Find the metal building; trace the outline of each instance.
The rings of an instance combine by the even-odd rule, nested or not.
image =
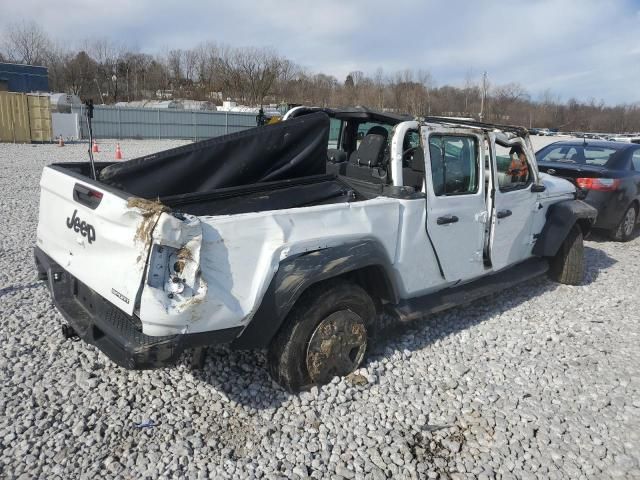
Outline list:
[[[256,126],[255,114],[251,113],[205,111],[163,108],[130,108],[97,105],[94,110],[93,127],[94,138],[100,139],[105,138],[164,139],[191,139],[195,141],[210,138],[251,128]],[[88,138],[88,132],[85,113],[86,109],[82,106],[72,106],[72,113],[79,114],[82,138]]]
[[[47,92],[49,89],[48,76],[48,71],[47,67],[6,63],[0,63],[0,90],[12,92],[28,93],[33,92]]]

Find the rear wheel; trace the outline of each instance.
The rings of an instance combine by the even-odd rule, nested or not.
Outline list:
[[[550,267],[549,274],[552,279],[560,283],[571,285],[580,285],[584,277],[584,247],[582,231],[578,225],[574,225],[565,239],[558,252],[550,261]]]
[[[638,213],[635,205],[631,205],[625,212],[619,224],[616,228],[611,231],[611,238],[616,241],[626,242],[630,239],[632,235],[636,224],[637,218]]]
[[[333,377],[347,375],[359,367],[370,343],[370,334],[376,314],[374,303],[367,293],[358,285],[341,280],[332,280],[318,285],[306,291],[296,304],[288,316],[283,326],[270,345],[268,355],[269,370],[274,380],[290,391],[297,391],[304,387],[328,383]]]

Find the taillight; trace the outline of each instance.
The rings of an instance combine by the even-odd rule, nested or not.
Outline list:
[[[577,178],[576,183],[579,188],[588,190],[607,191],[615,191],[620,185],[621,181],[620,179],[602,178]]]

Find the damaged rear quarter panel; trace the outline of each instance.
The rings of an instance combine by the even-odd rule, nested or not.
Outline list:
[[[397,200],[381,197],[361,202],[335,204],[225,216],[195,217],[193,225],[187,228],[185,222],[163,213],[153,234],[154,242],[180,249],[190,242],[189,250],[194,260],[199,259],[200,273],[204,288],[198,291],[202,299],[178,305],[163,291],[145,285],[141,298],[140,315],[145,333],[153,335],[173,333],[194,333],[246,325],[257,309],[266,290],[281,261],[294,254],[340,245],[365,238],[374,238],[380,243],[391,261],[395,256],[398,231],[393,226],[399,224],[399,207]]]
[[[151,254],[148,261],[147,278],[140,299],[140,309],[139,314],[142,321],[144,333],[151,335],[163,335],[190,332],[189,325],[199,320],[198,312],[196,307],[204,301],[207,290],[207,285],[201,274],[200,263],[202,240],[202,225],[197,217],[188,215],[183,219],[179,219],[172,215],[163,212],[151,236],[152,243],[166,250],[162,257]],[[165,282],[173,279],[180,280],[182,291],[168,292],[164,285]],[[161,270],[162,280],[161,285],[156,285],[149,278]]]

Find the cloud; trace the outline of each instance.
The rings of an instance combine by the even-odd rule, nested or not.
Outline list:
[[[107,37],[152,53],[160,53],[173,48],[190,48],[206,40],[236,46],[269,46],[311,70],[332,74],[342,80],[350,70],[361,70],[371,75],[379,66],[387,73],[408,68],[430,71],[438,84],[463,84],[470,71],[476,79],[486,70],[493,85],[518,81],[535,97],[548,88],[563,98],[602,99],[609,103],[640,101],[637,84],[640,73],[638,30],[640,19],[637,0],[600,1],[596,0],[524,0],[471,2],[460,0],[439,1],[431,0],[325,0],[321,1],[291,0],[195,0],[187,2],[140,0],[133,2],[126,0],[60,0],[53,2],[24,0],[4,4],[0,25],[24,19],[25,12],[38,12],[38,18],[46,19],[45,29],[66,46],[76,46],[89,37]]]

